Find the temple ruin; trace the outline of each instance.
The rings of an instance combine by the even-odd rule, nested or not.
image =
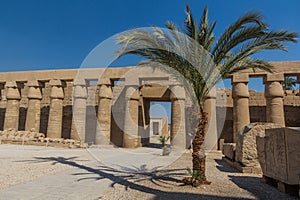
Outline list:
[[[170,132],[172,145],[187,149],[190,145],[191,121],[191,113],[195,110],[190,99],[184,90],[183,86],[168,74],[151,68],[123,67],[125,68],[91,69],[74,69],[16,72],[6,72],[0,73],[0,87],[1,91],[0,112],[0,130],[12,129],[19,130],[35,130],[44,134],[49,138],[62,138],[80,140],[92,144],[113,144],[122,147],[131,148],[149,145],[150,123],[149,107],[151,101],[162,101],[171,102],[171,123]],[[275,123],[283,126],[300,127],[300,94],[299,90],[291,91],[284,91],[281,84],[285,76],[297,76],[297,80],[300,81],[300,61],[293,62],[273,62],[274,73],[269,73],[259,70],[247,70],[229,76],[232,84],[232,90],[223,88],[210,92],[205,103],[205,108],[209,115],[210,125],[209,134],[218,133],[218,142],[215,148],[222,149],[222,143],[235,142],[237,133],[245,126],[253,122],[266,122]],[[248,91],[249,78],[262,77],[265,85],[265,92]],[[226,115],[219,115],[222,111]]]

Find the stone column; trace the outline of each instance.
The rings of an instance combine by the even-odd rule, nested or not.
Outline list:
[[[25,130],[28,130],[35,129],[36,132],[39,132],[40,126],[40,120],[41,106],[41,102],[42,96],[38,81],[34,80],[30,80],[32,81],[28,81],[27,86],[28,84],[28,106],[27,113],[26,117]]]
[[[126,86],[125,101],[124,125],[123,146],[123,147],[128,148],[133,148],[141,146],[141,138],[139,137],[138,130],[138,116],[139,100],[140,96],[139,94],[139,90],[137,86]]]
[[[86,112],[87,98],[86,81],[82,79],[81,79],[74,81],[73,96],[73,125],[76,130],[71,132],[71,139],[78,140],[85,142],[86,130]]]
[[[62,128],[63,108],[63,101],[64,95],[62,85],[60,80],[56,79],[51,79],[49,85],[51,86],[50,101],[50,107],[47,132],[47,137],[52,138],[61,138],[62,134]]]
[[[17,85],[15,81],[8,81],[5,86],[7,90],[6,95],[7,102],[5,115],[4,124],[4,130],[7,129],[12,128],[16,130],[18,130],[19,120],[19,106],[21,97]]]
[[[233,107],[233,142],[236,142],[236,135],[241,131],[244,126],[250,123],[249,102],[249,97],[248,84],[249,78],[248,74],[237,74],[233,76],[232,81],[232,87]]]
[[[268,74],[265,78],[265,87],[266,107],[266,114],[267,122],[274,123],[284,126],[285,126],[284,109],[283,99],[284,93],[281,83],[284,79],[284,75],[282,74]]]
[[[172,148],[180,150],[186,149],[186,138],[185,117],[185,91],[183,87],[178,85],[174,85],[176,86],[171,86],[171,92],[170,98],[172,102],[171,111],[171,138],[170,136]]]
[[[110,144],[111,124],[111,114],[112,94],[112,90],[110,80],[107,80],[107,82],[103,82],[99,83],[99,93],[98,114],[98,122],[96,136],[96,144],[106,144],[104,145]]]
[[[204,103],[204,113],[205,111],[208,115],[207,114],[208,120],[208,127],[207,132],[205,138],[205,146],[207,151],[213,150],[211,149],[217,150],[218,146],[217,144],[218,140],[217,124],[216,113],[216,87],[212,88],[208,94],[206,99]]]

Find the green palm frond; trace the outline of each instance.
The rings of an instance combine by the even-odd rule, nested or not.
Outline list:
[[[139,29],[127,32],[117,36],[117,43],[123,45],[117,52],[119,57],[128,54],[133,54],[141,56],[145,58],[139,65],[145,65],[159,68],[173,75],[175,79],[181,82],[191,97],[194,96],[194,100],[201,106],[205,99],[211,87],[215,85],[221,78],[225,78],[230,74],[246,69],[260,69],[268,72],[272,72],[272,66],[266,61],[252,58],[253,55],[264,50],[279,50],[288,51],[284,42],[297,42],[298,33],[286,31],[270,31],[268,25],[262,19],[261,15],[255,12],[247,13],[228,26],[215,43],[214,29],[217,22],[210,23],[208,19],[208,7],[204,9],[200,22],[198,26],[193,17],[189,6],[187,4],[186,9],[187,16],[184,22],[184,26],[182,30],[172,22],[166,22],[166,29],[154,27],[150,30],[145,30]]]

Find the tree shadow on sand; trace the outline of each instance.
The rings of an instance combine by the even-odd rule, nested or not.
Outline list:
[[[240,188],[241,188],[251,193],[256,196],[257,199],[270,199],[271,195],[272,196],[274,200],[274,195],[275,193],[276,199],[289,199],[293,200],[298,198],[294,197],[283,193],[279,191],[274,187],[265,183],[262,177],[252,176],[243,176],[241,172],[236,169],[232,167],[227,163],[221,159],[214,159],[217,164],[217,169],[223,172],[230,173],[238,173],[242,175],[237,176],[233,175],[229,175],[230,180]]]
[[[270,199],[271,195],[273,198],[271,199],[294,200],[298,199],[297,197],[286,194],[281,192],[274,187],[263,182],[263,179],[259,177],[241,176],[229,176],[230,180],[241,188],[246,190],[253,194],[259,199]]]
[[[110,187],[115,187],[116,183],[122,186],[127,190],[130,188],[132,190],[136,190],[143,193],[152,194],[154,197],[150,199],[156,200],[173,199],[190,199],[192,200],[207,199],[211,200],[216,199],[240,199],[242,200],[247,198],[226,197],[214,195],[204,195],[186,192],[182,192],[164,191],[163,188],[169,187],[173,187],[182,186],[181,178],[187,175],[185,168],[177,169],[161,169],[161,166],[149,169],[146,165],[141,165],[140,167],[130,166],[132,167],[124,166],[120,166],[113,168],[108,166],[100,165],[96,167],[92,167],[85,165],[80,164],[75,161],[76,157],[71,157],[67,158],[63,157],[35,157],[35,160],[28,160],[25,162],[51,162],[52,165],[58,164],[62,164],[72,166],[87,171],[85,172],[72,174],[75,176],[87,176],[76,180],[79,181],[90,179],[94,179],[95,181],[99,181],[104,179],[108,179],[112,182]],[[138,183],[146,180],[150,181],[154,184],[160,187],[162,189],[157,189],[146,186]],[[97,175],[91,178],[90,175]]]

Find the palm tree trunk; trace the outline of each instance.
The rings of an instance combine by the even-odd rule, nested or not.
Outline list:
[[[207,183],[206,177],[205,174],[205,168],[206,158],[205,153],[201,148],[204,142],[205,135],[208,122],[208,120],[207,113],[203,111],[202,107],[200,110],[199,123],[199,125],[198,125],[195,137],[193,140],[192,144],[193,154],[192,152],[193,161],[192,159],[193,167],[193,171],[198,173],[196,174],[200,175],[197,177],[201,180],[198,180],[203,183]]]

